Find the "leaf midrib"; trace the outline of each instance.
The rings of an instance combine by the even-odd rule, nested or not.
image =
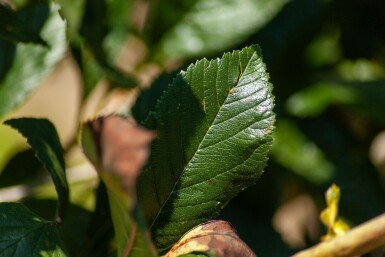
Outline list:
[[[204,140],[217,117],[223,107],[225,102],[229,95],[228,95],[220,106],[220,107],[217,113],[208,128],[203,137],[196,150],[184,167],[183,170],[178,177],[178,178],[175,182],[173,187],[166,199],[160,207],[150,226],[149,225],[150,230],[152,229],[158,217],[162,212],[163,209],[167,204],[172,194],[176,191],[175,189],[182,176],[186,171],[186,169],[194,158],[198,152],[199,149],[201,149],[202,143]],[[240,81],[243,76],[245,71],[249,65],[250,64],[250,60],[255,56],[255,51],[249,58],[247,64],[243,70],[239,69],[238,69],[240,73],[239,74],[236,83],[234,87],[238,86]],[[217,77],[215,80],[215,87],[217,87]],[[240,57],[241,52],[237,52],[239,59]],[[220,60],[221,59],[215,59],[219,64]],[[229,58],[232,58],[231,54],[228,54]],[[217,100],[219,104],[218,97],[217,99]],[[217,91],[216,89],[216,93],[217,95]],[[203,74],[205,74],[204,71]]]

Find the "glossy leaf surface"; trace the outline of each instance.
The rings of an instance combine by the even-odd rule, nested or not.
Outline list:
[[[225,54],[222,58],[209,61],[204,59],[190,66],[186,71],[179,74],[160,99],[155,109],[144,123],[148,128],[156,129],[158,138],[153,142],[149,162],[139,179],[138,190],[138,197],[146,215],[155,241],[160,250],[165,250],[173,244],[189,229],[218,215],[230,199],[255,182],[262,173],[272,141],[271,133],[274,121],[273,106],[273,99],[267,73],[258,47],[254,46]]]

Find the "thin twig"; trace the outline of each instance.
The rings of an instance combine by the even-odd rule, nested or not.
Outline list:
[[[383,214],[366,222],[349,231],[345,235],[337,237],[331,240],[320,243],[308,249],[302,251],[292,256],[293,257],[344,257],[359,256],[369,252],[381,246],[385,245],[385,214]]]

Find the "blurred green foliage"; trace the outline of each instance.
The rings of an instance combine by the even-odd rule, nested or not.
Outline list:
[[[353,226],[385,211],[385,173],[369,159],[369,152],[373,140],[385,127],[385,2],[381,0],[273,0],[222,1],[214,0],[186,0],[182,1],[140,0],[60,0],[60,17],[56,5],[44,1],[12,0],[9,5],[1,4],[1,9],[13,24],[12,30],[0,17],[0,115],[4,116],[24,101],[64,55],[64,49],[75,59],[81,72],[84,88],[84,99],[90,94],[101,79],[106,79],[111,87],[133,88],[140,82],[136,71],[147,64],[157,64],[162,74],[154,84],[156,90],[147,93],[148,105],[136,107],[135,114],[141,120],[155,102],[163,87],[156,84],[167,76],[165,71],[174,71],[186,66],[194,59],[217,57],[223,52],[253,44],[260,44],[274,90],[277,118],[275,140],[268,167],[257,185],[243,192],[225,208],[222,217],[233,223],[240,235],[259,257],[276,256],[287,256],[298,250],[284,243],[272,224],[272,217],[283,204],[301,194],[311,195],[320,211],[324,208],[323,193],[333,181],[341,187],[340,215]],[[101,184],[98,191],[95,212],[78,205],[71,205],[69,213],[85,219],[84,226],[78,226],[78,240],[68,240],[70,254],[74,256],[105,256],[115,248],[111,240],[113,232],[105,204],[106,198]],[[10,178],[10,167],[17,165],[12,176],[19,177],[28,172],[28,182],[32,176],[41,176],[40,167],[29,153],[11,156],[0,183],[2,189],[18,183]],[[133,38],[138,39],[144,48],[144,57],[128,72],[118,68],[117,60],[126,41]],[[31,194],[27,207],[40,214],[54,210],[54,203],[42,210],[41,200]],[[63,238],[71,238],[69,230],[62,229]],[[307,246],[317,243],[305,234]],[[19,179],[19,184],[24,183],[26,179]],[[96,230],[95,224],[103,224]],[[67,30],[64,38],[64,23]]]

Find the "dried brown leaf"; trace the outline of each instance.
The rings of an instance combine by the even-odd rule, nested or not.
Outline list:
[[[112,182],[117,184],[124,191],[132,195],[135,190],[135,184],[142,167],[145,163],[149,154],[149,144],[154,137],[154,133],[138,126],[131,118],[125,118],[121,116],[109,116],[105,117],[101,117],[87,124],[91,131],[94,140],[98,158],[97,170],[106,183]]]
[[[172,248],[164,257],[174,257],[193,252],[207,252],[215,255],[219,257],[253,257],[257,256],[253,252],[239,237],[237,233],[230,223],[222,220],[214,220],[199,225],[187,232]]]

